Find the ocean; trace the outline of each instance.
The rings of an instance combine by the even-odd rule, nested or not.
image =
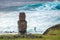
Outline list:
[[[18,33],[18,23],[17,23],[19,19],[18,18],[20,12],[25,12],[26,14],[27,28],[27,32],[35,34],[43,34],[45,30],[46,31],[49,27],[51,27],[57,24],[60,24],[60,2],[40,2],[42,3],[32,4],[28,4],[20,6],[11,6],[4,8],[0,8],[0,33],[5,33],[7,31],[8,32],[12,32],[10,31],[14,32],[13,31]],[[34,31],[34,27],[36,27],[36,30],[37,32]]]

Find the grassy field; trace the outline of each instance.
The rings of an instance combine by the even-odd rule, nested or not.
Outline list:
[[[1,37],[0,40],[60,40],[60,30],[54,30],[56,31],[52,30],[48,32],[49,33],[45,35],[35,34],[31,34],[37,36],[43,36],[40,38],[23,38],[17,37],[19,38],[14,38],[11,36],[15,36],[10,34],[11,35],[0,35],[1,36],[3,36],[4,38]],[[9,38],[6,38],[6,36],[9,37]],[[11,37],[12,38],[10,38],[10,37]]]
[[[56,36],[44,35],[46,36],[44,36],[41,38],[0,38],[0,40],[60,40],[60,35]]]

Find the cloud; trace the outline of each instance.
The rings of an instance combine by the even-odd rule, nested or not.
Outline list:
[[[0,0],[0,1],[4,2],[3,1],[7,2],[5,1],[8,1],[11,2],[9,1],[14,2],[18,2],[16,1],[20,2],[24,2],[35,1],[53,1],[55,0]]]
[[[30,4],[41,3],[37,1],[35,2],[5,2],[1,3],[0,1],[0,8],[3,8],[11,6],[19,6],[27,4]]]
[[[0,8],[3,8],[9,6],[14,6],[26,4],[34,3],[38,3],[42,1],[54,1],[52,0],[0,0]]]

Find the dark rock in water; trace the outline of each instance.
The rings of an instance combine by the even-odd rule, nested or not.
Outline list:
[[[20,34],[25,34],[26,33],[27,25],[27,21],[25,20],[26,16],[24,12],[20,12],[19,16],[18,25],[18,30]]]

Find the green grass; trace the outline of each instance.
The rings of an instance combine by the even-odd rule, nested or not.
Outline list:
[[[49,34],[53,34],[60,35],[60,29],[55,29],[57,30],[51,30],[47,33]]]
[[[0,38],[0,40],[60,40],[60,30],[53,30],[49,31],[47,35],[33,34],[33,35],[38,36],[42,36],[42,38]],[[15,36],[13,35],[9,34],[11,35],[8,34],[6,35],[0,35],[1,36],[12,36],[10,37]],[[52,35],[52,34],[56,34],[57,35]]]
[[[60,35],[56,36],[44,35],[43,38],[4,38],[0,39],[1,40],[60,40]]]
[[[1,40],[60,40],[60,36],[47,36],[49,35],[45,36],[42,38],[14,38],[6,39],[8,38],[0,39]]]

